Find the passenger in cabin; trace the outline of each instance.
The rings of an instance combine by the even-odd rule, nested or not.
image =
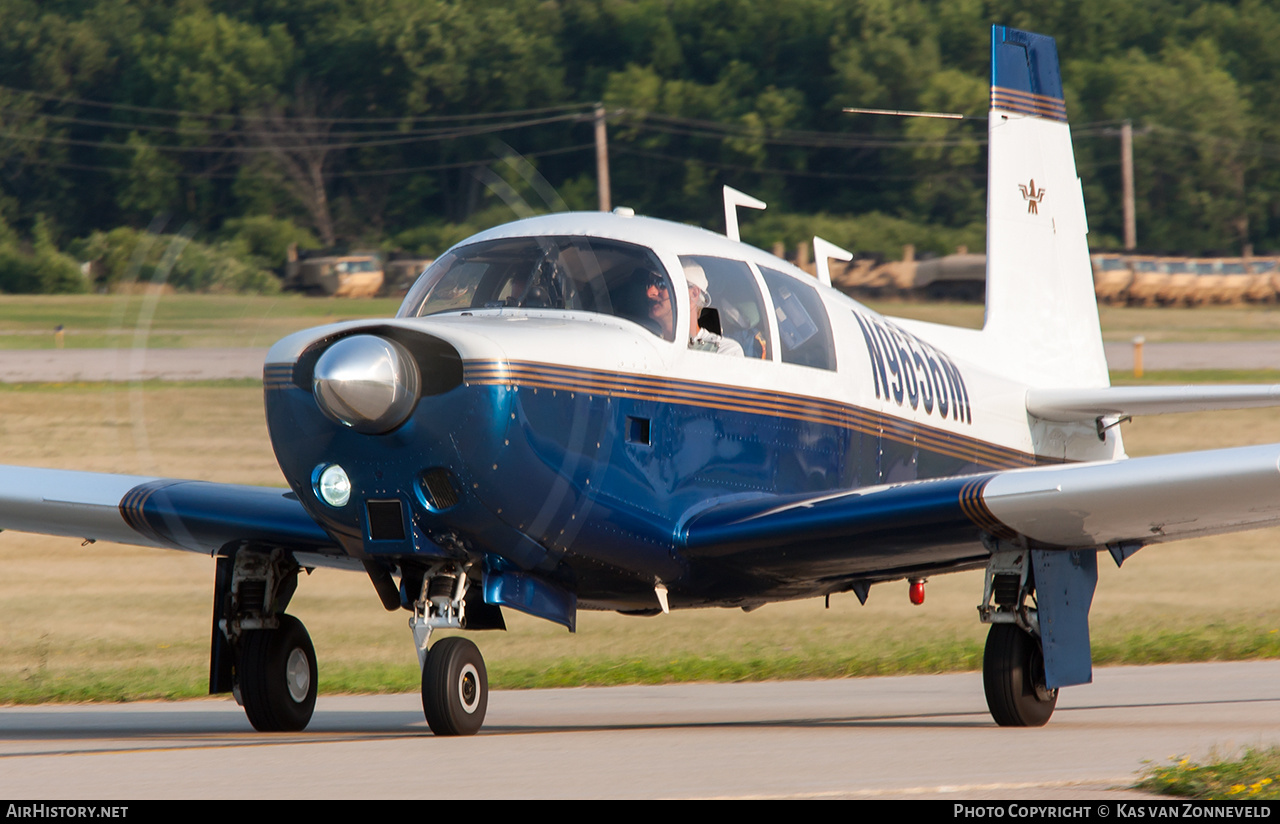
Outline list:
[[[645,325],[668,341],[674,341],[674,307],[667,279],[657,272],[649,272],[645,295],[648,302],[648,321]]]
[[[741,345],[736,341],[699,326],[700,314],[703,309],[710,307],[711,299],[708,289],[708,281],[703,267],[697,263],[687,261],[683,266],[688,286],[691,306],[690,319],[689,348],[701,351],[708,351],[740,357],[744,357],[744,351]]]

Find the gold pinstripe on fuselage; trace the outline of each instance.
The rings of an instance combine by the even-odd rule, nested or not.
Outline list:
[[[478,386],[513,386],[558,390],[772,416],[834,426],[994,468],[1028,466],[1051,460],[963,435],[951,433],[834,400],[693,381],[534,362],[492,360],[464,362],[464,384]]]

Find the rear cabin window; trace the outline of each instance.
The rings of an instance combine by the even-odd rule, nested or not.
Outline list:
[[[462,310],[512,307],[531,309],[577,310],[618,316],[636,323],[668,341],[675,341],[676,312],[670,277],[650,249],[622,242],[580,237],[535,237],[491,240],[461,247],[441,257],[423,273],[406,297],[396,317],[417,317]]]
[[[836,371],[836,356],[830,323],[824,306],[815,288],[779,271],[761,266],[760,270],[770,291],[778,322],[781,358],[783,362]]]
[[[717,311],[721,329],[719,333],[738,342],[747,358],[770,359],[774,355],[764,303],[755,278],[748,265],[742,261],[706,256],[680,256],[681,265],[695,263],[702,267],[707,277],[711,308]]]

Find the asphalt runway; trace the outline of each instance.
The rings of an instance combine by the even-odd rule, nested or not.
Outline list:
[[[185,798],[778,798],[1077,799],[1114,800],[1144,797],[1128,789],[1145,763],[1280,743],[1280,661],[1100,668],[1092,685],[1064,690],[1050,725],[1037,729],[998,729],[987,715],[979,673],[820,681],[507,691],[492,694],[485,729],[476,737],[445,739],[428,734],[417,695],[321,697],[312,725],[304,734],[253,733],[241,710],[230,700],[0,708],[0,795],[39,800]]]

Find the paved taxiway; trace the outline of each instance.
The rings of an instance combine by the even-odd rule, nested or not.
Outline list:
[[[252,732],[239,708],[227,701],[0,708],[0,796],[37,799],[455,797],[999,798],[1122,799],[1145,761],[1280,743],[1280,661],[1099,668],[1093,685],[1064,691],[1052,722],[1042,729],[997,729],[988,718],[978,674],[788,682],[542,690],[493,693],[485,730],[473,738],[441,739],[428,734],[416,695],[321,697],[311,728],[302,734],[265,735]]]
[[[1066,690],[1048,728],[1000,731],[989,721],[978,674],[788,683],[635,687],[495,693],[484,733],[470,739],[436,739],[427,732],[416,695],[321,697],[311,729],[297,736],[253,733],[240,709],[229,701],[0,708],[0,796],[36,799],[455,797],[731,797],[1122,798],[1144,761],[1280,742],[1280,662],[1099,669],[1094,685]],[[229,350],[69,350],[0,352],[0,382],[260,377],[265,349]],[[1147,369],[1272,367],[1280,361],[1280,343],[1146,345]],[[1128,344],[1107,345],[1112,368],[1130,368]]]

